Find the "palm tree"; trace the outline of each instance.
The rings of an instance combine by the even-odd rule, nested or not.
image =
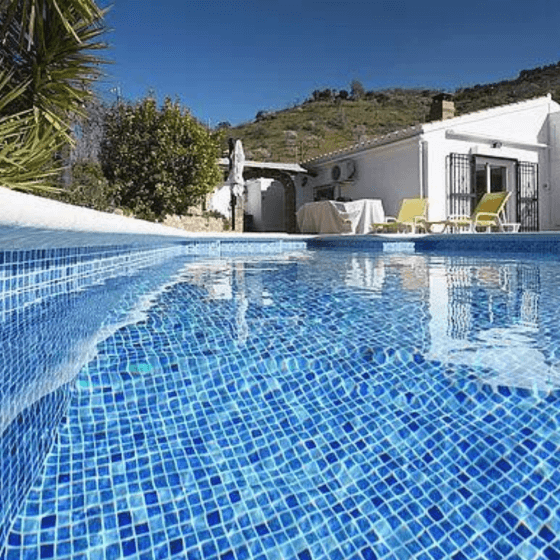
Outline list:
[[[0,186],[21,190],[37,191],[42,190],[56,190],[48,185],[48,179],[62,171],[53,164],[53,155],[64,146],[64,141],[62,135],[57,133],[48,126],[38,126],[34,111],[29,109],[0,118],[0,137],[3,141],[0,145]],[[11,76],[7,74],[0,78],[0,115],[10,103],[17,101],[26,87],[26,83],[9,91],[6,84],[10,81]]]
[[[70,124],[77,116],[84,115],[84,105],[93,95],[91,86],[102,73],[100,65],[106,61],[95,54],[107,46],[98,39],[106,30],[103,19],[107,10],[99,8],[93,0],[0,0],[0,75],[0,137],[3,141],[0,150],[0,185],[27,190],[47,187],[48,178],[57,173],[54,157],[65,143],[71,143]]]

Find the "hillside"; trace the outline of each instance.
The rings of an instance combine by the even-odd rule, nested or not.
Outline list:
[[[313,92],[311,98],[297,106],[274,112],[258,111],[254,122],[226,129],[226,137],[242,138],[247,158],[262,161],[292,162],[300,161],[380,135],[427,121],[432,98],[440,91],[420,89],[399,89],[360,91],[351,95],[344,91],[325,90]],[[550,93],[555,100],[560,101],[560,63],[522,71],[516,79],[459,89],[453,92],[457,115],[532,98]]]

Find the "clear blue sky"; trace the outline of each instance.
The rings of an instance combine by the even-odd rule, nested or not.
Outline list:
[[[106,37],[112,47],[108,57],[115,61],[107,69],[109,75],[100,87],[110,99],[109,88],[118,86],[124,98],[138,99],[154,88],[160,101],[166,96],[177,97],[199,119],[213,126],[223,120],[234,125],[253,120],[257,111],[280,109],[302,101],[316,89],[348,89],[352,79],[359,79],[367,90],[394,87],[438,88],[452,91],[459,87],[514,78],[522,70],[560,61],[560,2],[556,0],[473,0],[469,2],[422,0],[341,1],[337,0],[115,0],[107,21],[113,31]]]

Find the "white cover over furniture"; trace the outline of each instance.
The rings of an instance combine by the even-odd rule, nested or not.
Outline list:
[[[350,202],[323,201],[304,204],[296,213],[298,228],[301,233],[343,233],[364,234],[369,232],[369,228],[371,223],[384,221],[385,216],[382,201],[378,199],[363,199]]]

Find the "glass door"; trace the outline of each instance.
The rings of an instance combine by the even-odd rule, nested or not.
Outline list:
[[[508,191],[512,193],[505,212],[507,222],[509,216],[515,216],[515,177],[516,161],[510,160],[477,156],[475,159],[475,197],[473,209],[485,193]]]

